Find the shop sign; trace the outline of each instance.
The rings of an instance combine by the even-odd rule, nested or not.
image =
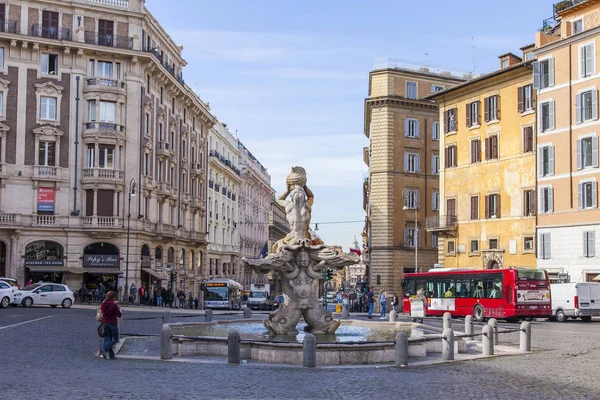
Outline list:
[[[94,254],[96,255],[84,255],[83,264],[84,267],[110,267],[119,268],[120,264],[120,257],[117,255],[100,255]]]
[[[55,190],[54,188],[38,188],[37,197],[37,211],[50,212],[54,212]]]
[[[25,266],[62,266],[64,265],[63,260],[46,260],[40,259],[42,260],[32,259],[28,260],[26,259],[24,263]]]

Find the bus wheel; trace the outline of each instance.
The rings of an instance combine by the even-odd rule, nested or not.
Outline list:
[[[473,310],[473,319],[477,322],[483,322],[484,318],[484,307],[479,304],[475,306]]]

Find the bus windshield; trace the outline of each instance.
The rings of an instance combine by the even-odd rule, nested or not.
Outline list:
[[[521,281],[545,281],[546,279],[546,275],[544,270],[532,269],[530,270],[518,270],[517,272],[518,280]]]
[[[222,301],[227,300],[229,299],[228,294],[228,288],[226,287],[211,287],[206,289],[206,300],[209,301],[213,300],[214,301]]]

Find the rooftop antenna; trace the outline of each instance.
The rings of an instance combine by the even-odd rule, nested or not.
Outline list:
[[[476,48],[474,44],[474,36],[471,36],[471,40],[472,56],[472,74],[475,74],[476,69],[475,56],[475,50]]]

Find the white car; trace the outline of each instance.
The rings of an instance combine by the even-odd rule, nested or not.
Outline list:
[[[16,290],[15,288],[4,281],[0,281],[0,308],[6,308],[13,302],[14,296],[14,291]]]
[[[74,295],[70,288],[66,285],[53,283],[35,283],[15,292],[12,304],[20,304],[26,307],[30,307],[33,305],[49,305],[54,308],[60,305],[64,308],[70,308],[74,301]]]

